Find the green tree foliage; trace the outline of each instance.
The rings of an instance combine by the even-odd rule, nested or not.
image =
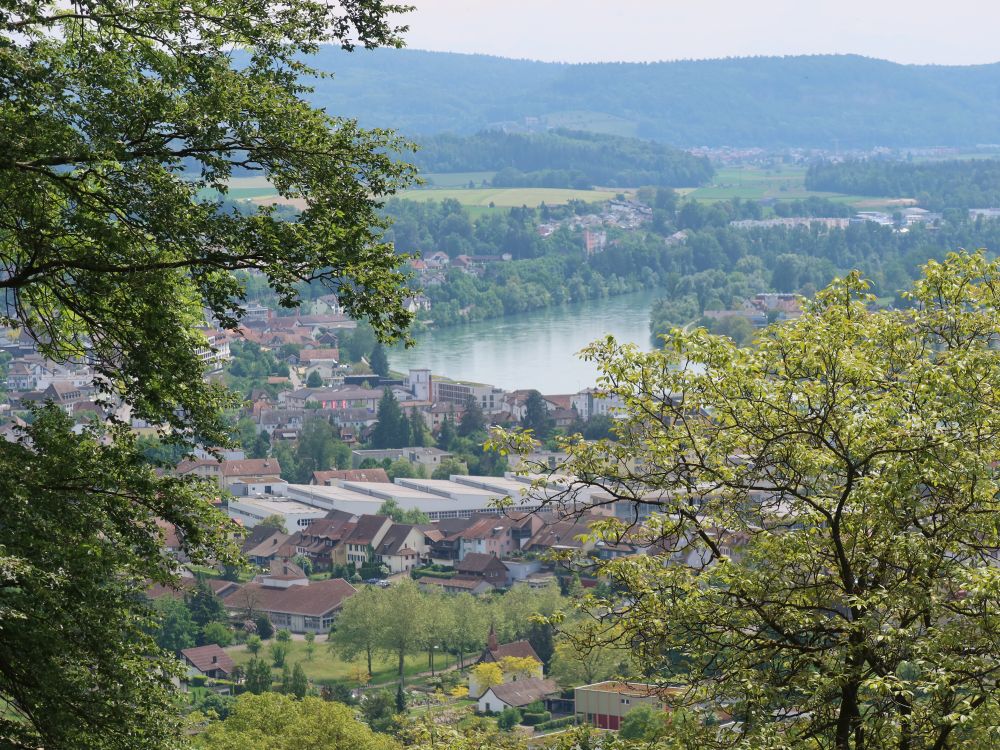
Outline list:
[[[308,679],[301,664],[297,662],[292,671],[290,686],[290,690],[291,694],[300,699],[304,699],[308,691],[309,685]]]
[[[196,562],[206,563],[210,554],[228,562],[235,559],[235,546],[224,536],[222,516],[206,501],[214,492],[204,482],[157,475],[125,427],[89,428],[75,435],[70,418],[51,405],[35,412],[22,442],[0,444],[0,581],[0,629],[0,698],[6,707],[0,720],[0,744],[18,748],[46,746],[119,748],[161,746],[177,731],[168,686],[162,676],[173,672],[176,663],[156,646],[158,615],[146,605],[143,593],[150,581],[168,585],[175,581],[174,562],[162,553],[158,517],[176,523],[189,556]],[[186,607],[178,603],[178,637],[167,645],[171,650],[188,645]]]
[[[307,632],[304,636],[304,640],[306,645],[307,659],[308,661],[312,661],[315,653],[315,644],[316,634],[312,632]]]
[[[395,726],[396,708],[396,702],[393,694],[383,689],[366,693],[361,703],[361,714],[371,729],[381,733],[389,731]]]
[[[466,402],[462,416],[458,425],[458,434],[463,437],[468,437],[472,435],[483,431],[486,426],[486,419],[482,409],[476,399],[470,396]]]
[[[372,447],[377,449],[406,447],[410,437],[408,423],[405,419],[397,400],[390,389],[386,388],[379,403],[377,411],[377,422],[372,435]],[[402,430],[405,423],[405,432]]]
[[[69,5],[44,0],[9,4],[3,16],[4,132],[22,134],[7,143],[3,165],[3,287],[11,301],[2,321],[30,332],[44,356],[60,362],[85,355],[96,371],[97,396],[129,406],[132,417],[167,427],[172,440],[224,445],[230,434],[220,408],[237,402],[203,374],[205,312],[232,329],[243,312],[246,291],[232,270],[257,271],[286,306],[297,302],[296,283],[309,280],[335,287],[353,316],[370,318],[381,335],[392,338],[409,322],[399,256],[381,236],[380,198],[409,180],[410,170],[384,155],[398,144],[385,132],[367,132],[309,107],[296,74],[307,73],[301,57],[323,43],[374,46],[398,43],[398,31],[385,19],[398,8],[369,0],[337,6],[306,0],[214,3],[113,0]],[[165,676],[174,668],[155,652],[141,592],[148,581],[168,583],[173,574],[160,549],[155,517],[175,523],[192,559],[230,561],[233,551],[205,484],[154,475],[125,432],[75,435],[58,415],[38,414],[26,444],[2,447],[4,501],[0,521],[0,567],[3,571],[0,744],[17,747],[160,748],[178,734]],[[233,172],[263,175],[284,195],[303,197],[305,207],[293,221],[279,220],[271,206],[232,211],[212,196],[224,196]],[[247,55],[237,65],[234,49]]]
[[[663,738],[669,726],[667,713],[648,704],[644,703],[636,706],[627,713],[621,723],[619,735],[622,739],[649,742],[654,742]]]
[[[311,388],[319,388],[323,387],[323,379],[318,370],[313,370],[308,376],[306,382],[306,387]]]
[[[245,674],[245,684],[246,688],[250,693],[259,694],[267,692],[271,690],[272,682],[272,675],[271,670],[266,661],[255,656],[247,664]]]
[[[383,345],[377,341],[369,356],[369,364],[373,372],[380,377],[387,377],[389,374],[389,363]]]
[[[437,441],[437,447],[443,450],[449,450],[456,437],[454,422],[450,415],[446,415],[442,421],[438,432]]]
[[[209,644],[216,644],[222,647],[227,647],[232,644],[233,636],[231,629],[221,622],[213,621],[202,628],[202,632],[200,640],[202,645]]]
[[[357,720],[351,709],[337,702],[327,702],[311,696],[297,701],[294,696],[275,693],[239,696],[225,721],[211,723],[206,732],[196,739],[197,747],[208,750],[300,750],[305,747],[326,750],[396,750],[398,744],[392,738],[374,731]]]
[[[246,648],[248,652],[255,656],[258,654],[261,648],[262,644],[261,638],[257,634],[252,634],[246,638]]]
[[[287,533],[284,517],[278,514],[274,514],[266,517],[257,524],[257,528],[262,527],[270,529],[276,532]],[[266,638],[271,636],[261,636]]]
[[[525,412],[521,422],[522,426],[526,429],[532,430],[535,436],[540,439],[547,438],[553,427],[553,423],[549,415],[545,400],[537,390],[530,390],[525,402]]]
[[[584,620],[573,622],[562,630],[556,641],[550,663],[550,674],[564,689],[607,680],[617,676],[628,677],[628,669],[622,669],[628,659],[628,650],[602,642],[599,629]]]
[[[383,612],[386,601],[379,588],[364,587],[344,602],[328,640],[328,648],[349,661],[361,654],[365,654],[368,674],[373,674],[372,658],[379,646],[384,623]]]
[[[405,458],[400,458],[391,462],[386,471],[391,481],[399,477],[407,478],[417,476],[417,471],[413,464]]]
[[[321,417],[313,415],[305,420],[295,448],[295,456],[294,479],[300,483],[306,483],[311,479],[313,471],[323,471],[335,468],[347,468],[350,464],[350,448],[338,438],[334,428],[329,421]]]
[[[659,496],[659,515],[646,525],[651,539],[688,539],[685,564],[666,565],[657,555],[602,563],[595,572],[615,584],[613,590],[582,602],[611,641],[627,647],[645,673],[689,688],[690,710],[701,717],[722,699],[740,723],[725,732],[706,726],[700,746],[858,749],[863,747],[989,747],[1000,710],[996,697],[1000,632],[994,614],[1000,602],[994,555],[999,546],[997,452],[1000,315],[1000,263],[960,252],[927,264],[903,311],[869,311],[868,286],[856,272],[822,290],[798,320],[766,329],[751,350],[701,331],[676,332],[667,349],[646,355],[608,339],[587,350],[603,371],[601,385],[630,405],[619,444],[567,444],[577,476],[600,476],[602,488],[640,487]],[[624,529],[612,519],[599,532],[608,539]],[[611,489],[612,499],[625,501],[627,493]]]
[[[415,164],[426,172],[497,171],[491,182],[496,187],[567,187],[589,189],[595,185],[630,187],[638,185],[657,185],[677,187],[693,187],[708,181],[714,170],[706,159],[653,142],[610,135],[562,130],[527,134],[488,130],[472,136],[443,135],[421,139],[421,148],[415,157]]]
[[[230,344],[231,359],[226,368],[226,382],[229,387],[247,397],[252,390],[263,390],[275,396],[280,388],[268,383],[268,377],[288,377],[289,373],[288,365],[277,357],[273,351],[264,349],[254,342],[244,341],[235,341]]]
[[[419,447],[423,447],[427,445],[427,435],[425,422],[423,416],[418,413],[416,409],[412,409],[410,415],[409,421],[411,430],[411,437],[409,443],[410,446]]]
[[[228,614],[221,600],[204,580],[199,580],[194,589],[186,598],[186,604],[191,614],[191,618],[198,627],[203,628],[214,622],[225,622],[228,618]]]
[[[447,479],[454,475],[465,475],[469,474],[469,468],[464,462],[457,458],[453,457],[449,457],[442,460],[432,473],[432,479]]]
[[[822,55],[679,61],[652,64],[611,62],[572,67],[559,63],[500,60],[491,56],[405,50],[384,52],[377,70],[363,59],[329,50],[320,56],[321,66],[338,71],[336,81],[319,100],[333,110],[335,106],[367,123],[393,123],[404,133],[475,133],[499,121],[518,121],[529,111],[553,123],[594,130],[611,128],[663,143],[775,148],[832,147],[868,149],[878,146],[906,148],[927,143],[961,147],[995,142],[995,126],[1000,109],[996,101],[976,96],[982,85],[982,68],[903,65],[852,55]],[[857,81],[865,81],[865,95],[859,95]]]
[[[290,647],[287,641],[276,640],[269,645],[269,653],[273,666],[280,668],[286,666],[286,660]]]
[[[158,601],[156,607],[160,617],[160,621],[156,637],[157,645],[166,651],[178,653],[183,649],[194,647],[199,632],[199,628],[192,618],[190,610],[183,601],[166,596]]]
[[[522,721],[522,714],[518,709],[509,707],[501,711],[497,719],[498,728],[504,731],[510,731]]]
[[[388,589],[383,590],[387,605],[391,600],[391,606],[382,607],[382,624],[379,630],[378,649],[397,661],[397,674],[401,686],[403,682],[404,676],[405,657],[419,651],[426,637],[427,598],[419,591],[416,583],[410,580],[404,580]]]
[[[838,192],[846,194],[901,198],[918,198],[925,207],[937,210],[953,208],[965,209],[1000,205],[1000,163],[992,159],[922,162],[905,162],[885,160],[847,161],[837,163],[819,162],[811,165],[806,176],[806,187],[811,190]]]
[[[381,515],[389,516],[392,520],[398,523],[415,524],[421,524],[428,523],[429,519],[427,515],[417,509],[403,510],[395,499],[390,498],[381,505],[378,512]]]
[[[256,617],[255,622],[256,632],[262,640],[269,640],[274,634],[274,629],[269,617],[265,614],[261,614]]]
[[[373,350],[377,341],[376,334],[371,325],[364,321],[359,321],[356,328],[352,331],[342,333],[339,343],[339,348],[343,357],[345,354],[348,361],[357,364]]]

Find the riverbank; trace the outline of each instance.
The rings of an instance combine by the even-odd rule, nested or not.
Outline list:
[[[582,361],[576,355],[586,345],[608,334],[646,350],[651,348],[649,323],[651,306],[664,292],[660,288],[641,291],[558,306],[456,326],[450,326],[415,333],[415,347],[408,350],[393,348],[388,353],[391,369],[404,372],[411,368],[430,368],[435,375],[492,384],[506,389],[535,388],[545,393],[571,393],[595,384],[597,372],[592,363]]]

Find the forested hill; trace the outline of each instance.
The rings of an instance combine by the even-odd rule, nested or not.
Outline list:
[[[471,134],[497,123],[509,122],[533,125],[602,131],[657,140],[680,147],[725,145],[779,147],[966,146],[997,141],[1000,130],[1000,64],[973,66],[911,66],[853,56],[768,57],[642,64],[608,63],[574,65],[411,50],[356,51],[350,54],[326,47],[313,62],[335,76],[318,81],[313,99],[333,114],[357,117],[364,125],[392,127],[412,136],[445,132]]]
[[[851,161],[839,163],[816,163],[810,166],[805,182],[807,189],[861,195],[916,198],[921,206],[932,209],[991,207],[1000,205],[1000,160],[953,160],[937,162],[913,163],[883,160]]]
[[[494,186],[571,187],[587,189],[595,185],[617,187],[648,185],[672,187],[694,187],[702,184],[712,176],[713,170],[707,159],[653,142],[604,134],[567,131],[563,130],[541,133],[510,133],[494,130],[471,136],[441,135],[419,138],[420,149],[410,160],[424,172],[497,171],[492,181]]]

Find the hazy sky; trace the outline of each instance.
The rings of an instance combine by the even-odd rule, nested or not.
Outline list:
[[[733,56],[820,53],[854,53],[908,63],[970,64],[1000,61],[1000,3],[995,0],[951,0],[945,3],[922,0],[654,0],[408,0],[418,8],[408,16],[407,46],[418,49],[484,53],[512,57],[576,62],[615,60],[642,61]]]

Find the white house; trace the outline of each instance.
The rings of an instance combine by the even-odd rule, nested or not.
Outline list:
[[[529,678],[490,687],[477,701],[477,712],[482,713],[494,713],[502,711],[507,708],[522,708],[537,701],[543,701],[547,698],[559,693],[559,687],[553,680],[534,678]]]

